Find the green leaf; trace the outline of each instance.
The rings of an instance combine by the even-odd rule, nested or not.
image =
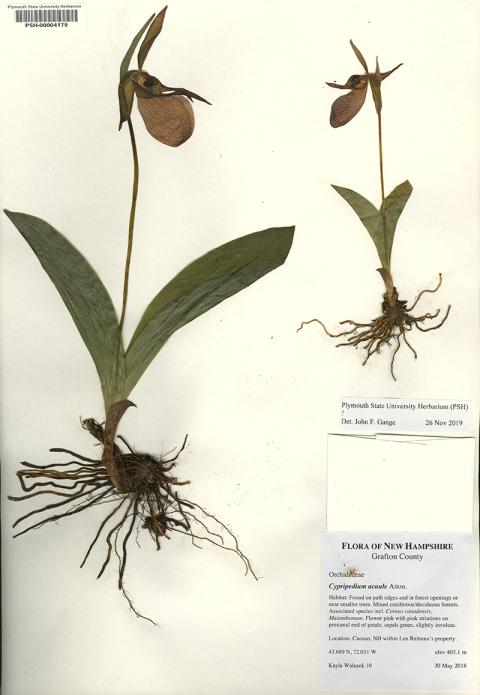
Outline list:
[[[376,247],[382,266],[388,268],[388,256],[385,246],[385,240],[383,232],[383,223],[381,214],[373,204],[365,198],[356,192],[350,189],[332,185],[333,188],[346,200],[356,213],[368,231]]]
[[[149,25],[152,21],[156,14],[153,14],[147,21],[136,35],[133,40],[122,61],[120,68],[120,82],[127,72],[128,72],[131,60],[135,50],[141,38]]]
[[[388,262],[390,264],[391,253],[396,226],[399,218],[413,190],[412,186],[408,180],[400,184],[386,197],[383,209],[386,225],[386,238]]]
[[[92,356],[99,375],[106,407],[119,400],[122,396],[125,373],[125,368],[123,344],[116,313],[109,295],[97,274],[84,257],[64,236],[42,219],[22,213],[4,210],[6,214],[30,246],[58,291],[73,319],[87,348]]]
[[[353,190],[333,185],[332,186],[349,204],[354,210],[368,231],[375,245],[383,268],[389,269],[393,242],[397,222],[408,200],[413,189],[408,179],[396,187],[385,199],[384,207],[379,210],[368,200]]]
[[[144,62],[147,56],[149,51],[158,35],[159,35],[162,29],[166,11],[167,9],[167,5],[155,18],[150,26],[138,52],[138,69],[142,71]]]
[[[171,335],[180,328],[229,297],[235,294],[284,263],[293,241],[294,226],[268,229],[236,239],[214,249],[192,262],[170,281],[155,297],[147,308],[133,336],[126,353],[126,385],[124,397],[127,397],[153,359]]]

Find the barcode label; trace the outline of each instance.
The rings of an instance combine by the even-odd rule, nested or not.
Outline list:
[[[29,24],[42,24],[63,23],[78,22],[78,9],[38,8],[36,9],[15,9],[14,14],[15,22]]]
[[[72,22],[78,22],[78,9],[44,9],[25,9],[15,10],[15,21],[25,23],[36,22],[34,23],[53,22],[61,22],[65,23]]]

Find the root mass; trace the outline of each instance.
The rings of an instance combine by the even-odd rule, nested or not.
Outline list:
[[[171,473],[187,443],[187,436],[175,456],[163,458],[135,451],[120,434],[117,438],[124,445],[124,451],[115,443],[113,452],[118,474],[121,480],[120,490],[113,484],[103,460],[85,457],[68,449],[54,447],[50,451],[71,455],[76,460],[41,466],[23,461],[17,475],[24,494],[20,496],[9,496],[10,500],[21,501],[45,495],[59,499],[34,509],[16,520],[14,527],[38,517],[38,521],[29,524],[13,536],[18,537],[44,525],[81,512],[100,504],[109,503],[110,509],[101,522],[80,566],[84,565],[97,541],[105,533],[106,555],[97,577],[101,577],[115,554],[118,564],[118,586],[135,614],[155,624],[153,620],[141,614],[135,607],[125,588],[124,577],[128,554],[128,544],[134,534],[137,538],[141,529],[147,529],[158,551],[165,539],[170,539],[175,534],[187,535],[195,547],[202,548],[202,543],[208,543],[234,553],[242,560],[246,573],[257,579],[249,560],[240,549],[235,535],[224,523],[197,503],[180,495],[178,489],[188,485],[190,481],[181,481]],[[103,445],[104,429],[96,420],[88,419],[82,422],[84,428]]]
[[[302,322],[297,331],[302,330],[304,326],[313,323],[318,323],[329,337],[336,338],[346,337],[345,341],[338,343],[336,347],[346,346],[361,347],[365,354],[362,365],[365,365],[372,355],[380,353],[382,348],[390,345],[394,340],[394,347],[390,363],[390,372],[395,381],[394,364],[395,358],[403,342],[417,359],[417,353],[406,336],[415,328],[422,332],[427,332],[441,328],[447,319],[451,308],[450,304],[442,319],[435,325],[428,325],[424,327],[425,322],[434,321],[439,315],[441,309],[415,317],[410,313],[417,305],[421,297],[426,293],[435,293],[440,288],[443,276],[439,273],[439,279],[435,288],[422,290],[411,305],[407,307],[407,301],[399,300],[396,288],[392,287],[394,298],[389,300],[388,293],[385,293],[382,305],[382,314],[368,323],[362,323],[348,319],[339,323],[344,326],[352,326],[350,328],[335,334],[330,332],[322,321],[317,318]]]

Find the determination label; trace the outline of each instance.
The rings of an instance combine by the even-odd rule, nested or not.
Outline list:
[[[364,397],[349,397],[341,399],[340,408],[340,424],[342,429],[350,431],[375,433],[388,432],[412,432],[428,434],[456,435],[460,434],[473,435],[475,431],[473,421],[471,405],[469,401],[460,401],[424,399],[373,398]]]

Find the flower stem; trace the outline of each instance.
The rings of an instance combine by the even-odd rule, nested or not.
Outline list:
[[[385,197],[383,162],[382,128],[381,111],[377,109],[378,127],[378,135],[379,157],[380,180],[381,188],[381,201],[380,212],[382,220],[383,240],[385,255],[386,257],[387,249],[387,244],[386,223],[384,211]],[[389,268],[385,269],[389,271]]]
[[[139,178],[139,170],[138,155],[132,121],[129,117],[127,122],[129,131],[133,158],[133,176],[132,197],[129,222],[128,239],[124,278],[123,294],[122,311],[119,325],[122,332],[125,316],[128,296],[129,276],[132,252],[135,217]]]
[[[382,126],[381,111],[377,110],[378,126],[379,163],[381,191],[381,202],[380,211],[382,219],[383,235],[383,239],[385,254],[387,250],[387,234],[385,214],[384,210],[385,200],[384,174],[383,167],[383,154],[382,131]],[[398,296],[394,286],[390,270],[390,259],[388,259],[388,267],[383,268],[381,274],[385,284],[386,289],[385,298],[388,303],[391,307],[395,306]]]
[[[383,210],[385,199],[384,179],[383,166],[383,157],[382,134],[382,128],[381,111],[377,111],[378,123],[378,131],[379,153],[380,182],[381,184],[381,207],[380,209],[383,217]]]

